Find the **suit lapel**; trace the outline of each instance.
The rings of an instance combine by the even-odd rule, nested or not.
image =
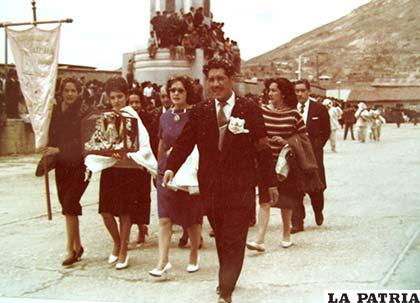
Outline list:
[[[208,135],[209,135],[208,139],[213,141],[212,144],[218,145],[219,132],[217,120],[217,115],[215,107],[215,100],[210,100],[206,105],[206,107],[204,111],[202,122],[204,124],[203,128],[208,131]]]
[[[310,100],[309,102],[308,109],[307,119],[306,123],[306,127],[309,128],[312,121],[313,113],[313,108],[312,103],[314,102]]]

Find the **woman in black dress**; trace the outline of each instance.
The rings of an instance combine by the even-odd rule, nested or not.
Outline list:
[[[58,196],[62,209],[62,214],[65,215],[66,222],[67,242],[67,254],[66,258],[62,263],[63,266],[68,266],[78,261],[81,257],[83,253],[80,237],[78,216],[82,215],[82,209],[80,204],[80,200],[88,184],[85,180],[85,167],[83,163],[81,136],[81,121],[80,112],[81,100],[78,98],[81,91],[81,86],[77,79],[67,78],[61,82],[61,99],[53,110],[49,131],[49,139],[48,146],[43,149],[43,157],[56,156],[56,161],[55,174]]]
[[[141,222],[144,224],[149,224],[150,204],[150,175],[141,168],[120,168],[112,167],[103,170],[100,179],[100,186],[99,213],[103,216],[104,223],[114,242],[113,249],[108,259],[109,264],[115,264],[115,269],[123,269],[128,267],[128,246],[131,224]],[[127,105],[128,99],[129,88],[125,79],[121,77],[112,77],[105,83],[105,89],[114,111],[118,111]],[[114,218],[119,216],[119,226]],[[118,154],[114,154],[114,157],[119,158]]]

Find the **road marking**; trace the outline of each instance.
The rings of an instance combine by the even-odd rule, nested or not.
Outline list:
[[[380,286],[385,286],[389,281],[391,277],[395,272],[399,265],[401,263],[407,252],[417,237],[420,233],[420,224],[418,224],[416,230],[411,237],[404,249],[400,254],[396,260],[391,268],[381,281]]]

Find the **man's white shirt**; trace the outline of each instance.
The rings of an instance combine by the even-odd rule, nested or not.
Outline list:
[[[225,102],[227,103],[223,108],[224,113],[228,121],[230,119],[233,108],[235,105],[235,94],[233,91],[231,97]],[[220,101],[219,101],[216,99],[215,105],[216,109],[216,113],[218,113],[220,109]]]
[[[297,107],[297,111],[298,109],[299,113],[301,113],[301,109],[303,105],[304,110],[303,114],[301,114],[304,120],[304,121],[306,125],[308,113],[309,107],[310,98],[308,98],[304,104],[303,104],[299,102],[298,101]]]

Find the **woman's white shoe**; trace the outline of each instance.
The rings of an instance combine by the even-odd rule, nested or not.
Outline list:
[[[197,272],[200,268],[199,264],[200,262],[200,258],[198,255],[197,262],[196,264],[188,264],[187,269],[186,267],[187,272],[192,273]]]
[[[292,246],[293,244],[293,242],[291,241],[283,241],[282,240],[281,245],[283,248],[288,248]]]
[[[112,264],[118,261],[118,256],[115,256],[112,254],[111,253],[108,259],[108,263],[111,264]]]
[[[168,272],[172,269],[172,265],[168,262],[163,269],[154,268],[154,269],[148,272],[151,276],[158,277],[162,277],[162,275]]]
[[[129,256],[127,253],[127,255],[124,262],[122,263],[120,262],[116,263],[115,268],[118,270],[124,269],[128,267]]]

